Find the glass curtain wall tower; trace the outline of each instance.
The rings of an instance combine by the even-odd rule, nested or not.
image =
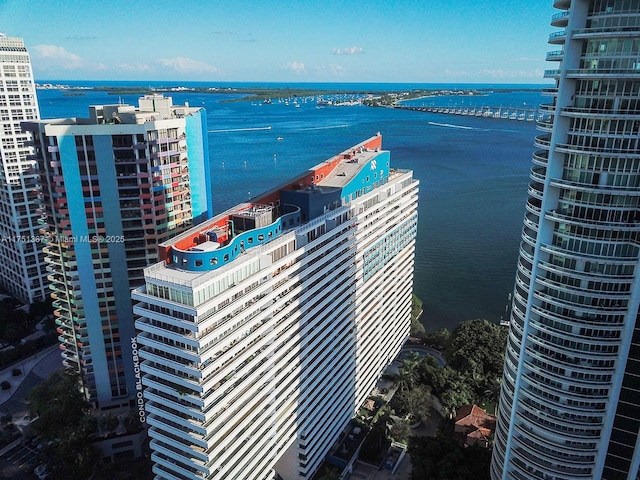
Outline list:
[[[40,227],[36,186],[37,176],[33,160],[28,158],[32,150],[28,145],[31,136],[21,130],[21,122],[27,120],[37,120],[39,116],[35,87],[29,55],[21,38],[12,38],[0,33],[0,258],[0,287],[27,304],[45,300],[48,292],[44,257],[38,231]]]
[[[638,319],[640,299],[640,2],[627,0],[555,0],[554,6],[561,11],[551,18],[551,25],[560,29],[549,36],[549,42],[557,49],[546,54],[549,61],[559,61],[560,69],[545,71],[545,77],[555,79],[556,87],[544,89],[552,101],[540,107],[547,116],[537,124],[541,134],[536,138],[513,299],[499,413],[491,471],[492,480],[637,479],[640,462],[640,323]]]

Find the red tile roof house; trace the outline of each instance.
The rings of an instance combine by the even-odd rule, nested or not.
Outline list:
[[[455,421],[454,433],[462,445],[467,446],[477,445],[487,448],[490,442],[490,438],[495,428],[496,420],[496,416],[489,414],[483,409],[474,404],[472,405],[465,405],[458,410]]]

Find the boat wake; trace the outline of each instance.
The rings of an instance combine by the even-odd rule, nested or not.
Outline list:
[[[231,132],[250,131],[271,130],[272,126],[266,126],[265,127],[261,127],[239,128],[229,129],[213,130],[209,130],[206,132],[211,133],[220,133]]]
[[[327,129],[342,128],[346,128],[350,125],[346,124],[341,124],[343,125],[329,126],[311,127],[298,129],[298,131],[321,130]]]
[[[432,122],[428,122],[429,125],[432,125],[446,127],[459,129],[478,130],[480,130],[479,129],[472,127],[455,125],[443,123]]]

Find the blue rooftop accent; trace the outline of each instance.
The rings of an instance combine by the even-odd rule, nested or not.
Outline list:
[[[211,271],[230,263],[246,250],[269,242],[281,235],[283,231],[299,226],[302,222],[301,209],[293,205],[282,205],[286,212],[270,225],[246,231],[234,237],[229,244],[223,247],[208,251],[194,250],[178,250],[172,247],[171,254],[171,261],[174,266],[183,270],[201,272]]]
[[[381,151],[373,158],[363,165],[363,167],[351,180],[348,184],[343,187],[342,196],[349,201],[355,198],[355,196],[359,196],[357,192],[362,191],[362,195],[368,193],[378,184],[386,183],[389,176],[390,164],[390,151]]]
[[[271,220],[259,215],[257,210],[242,210],[228,213],[228,220],[231,224],[228,244],[220,246],[216,232],[203,230],[196,236],[205,235],[209,240],[195,244],[186,251],[173,246],[167,259],[172,266],[185,271],[202,272],[211,271],[232,262],[245,251],[250,248],[265,244],[277,238],[286,230],[298,227],[375,189],[388,181],[390,169],[390,152],[357,147],[343,154],[341,160],[330,173],[319,177],[316,172],[315,182],[303,188],[294,186],[278,191],[283,211],[282,215],[268,226],[264,224]],[[237,230],[243,232],[234,237],[234,224]],[[324,166],[319,164],[318,169]]]

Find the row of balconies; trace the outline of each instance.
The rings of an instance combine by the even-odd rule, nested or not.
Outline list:
[[[264,297],[256,304],[251,306],[253,310],[258,309],[263,312],[261,316],[255,319],[260,323],[266,319],[265,315],[271,318],[270,307],[274,300],[271,296],[268,297]],[[328,265],[315,274],[318,275],[328,275],[330,270],[336,265],[344,264],[342,257],[330,258]],[[295,298],[302,292],[302,297],[297,301],[305,303],[305,299],[315,295],[311,290],[303,292],[297,288],[298,292],[290,290],[289,295],[291,299]],[[243,324],[237,324],[236,328],[226,333],[224,338],[226,338],[234,332],[247,327]],[[344,285],[348,285],[348,277],[344,276],[349,272],[343,269],[342,277]],[[225,362],[235,354],[232,352],[227,354],[227,360],[223,356],[218,360],[221,362]],[[279,303],[286,302],[291,302],[291,300],[287,301],[284,297],[279,300]],[[306,283],[312,282],[314,277],[306,278]],[[337,278],[338,273],[334,271],[330,276]],[[325,299],[325,303],[329,301],[331,297]],[[278,315],[282,316],[284,312],[279,312]],[[221,339],[216,342],[218,346]],[[224,310],[219,312],[220,314],[224,313]],[[203,350],[200,354],[206,354]],[[351,255],[348,251],[346,255]],[[207,348],[212,348],[213,346]]]
[[[541,478],[546,478],[550,474],[566,476],[591,478],[593,467],[591,466],[578,467],[565,465],[556,461],[556,459],[547,459],[538,452],[520,447],[513,448],[514,454],[518,460],[524,461],[525,458],[528,466],[534,465],[536,469],[541,469],[543,473]]]
[[[545,405],[548,409],[566,412],[568,415],[578,417],[584,416],[595,417],[604,417],[606,414],[606,398],[591,398],[587,396],[576,397],[569,393],[561,390],[551,388],[548,383],[542,381],[538,381],[529,374],[522,377],[522,382],[529,384],[521,386],[520,394],[523,399],[528,399],[533,405]]]

